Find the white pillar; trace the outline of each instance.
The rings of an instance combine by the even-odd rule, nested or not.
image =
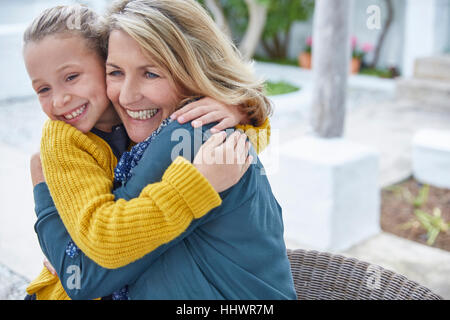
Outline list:
[[[282,209],[286,242],[292,248],[306,248],[324,251],[338,252],[347,249],[380,232],[379,214],[380,208],[380,192],[378,184],[378,168],[379,156],[377,151],[369,147],[358,144],[339,138],[327,139],[305,136],[290,141],[280,146],[277,145],[278,140],[272,141],[268,148],[260,156],[261,160],[266,167],[272,190]]]

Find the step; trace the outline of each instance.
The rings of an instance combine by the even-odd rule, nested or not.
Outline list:
[[[443,55],[441,56],[427,57],[416,59],[414,67],[414,77],[424,79],[432,79],[450,82],[450,55]]]
[[[341,253],[346,256],[353,257],[366,262],[372,263],[406,276],[409,279],[417,282],[443,297],[445,299],[450,299],[450,277],[448,276],[450,271],[450,252],[405,239],[386,232],[382,232],[368,239]]]
[[[450,82],[431,79],[407,78],[400,78],[396,80],[396,97],[399,99],[405,99],[412,100],[424,103],[425,105],[436,106],[450,110]]]

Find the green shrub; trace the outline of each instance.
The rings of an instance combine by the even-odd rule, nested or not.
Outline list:
[[[284,81],[275,82],[267,81],[265,84],[265,91],[266,95],[271,96],[289,93],[294,92],[300,90],[300,87],[298,87],[294,85]]]

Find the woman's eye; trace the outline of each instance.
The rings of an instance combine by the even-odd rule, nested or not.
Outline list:
[[[146,72],[145,75],[145,77],[150,79],[157,78],[160,76],[156,74],[151,72]]]
[[[66,81],[71,81],[78,77],[78,74],[73,74],[75,75],[71,75],[66,78]]]
[[[114,71],[108,72],[107,75],[110,76],[117,76],[121,75],[121,72],[116,70]]]

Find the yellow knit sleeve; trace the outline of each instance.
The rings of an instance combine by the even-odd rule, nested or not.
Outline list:
[[[251,125],[237,125],[235,128],[243,131],[248,136],[249,140],[252,144],[258,155],[268,146],[270,139],[270,134],[271,128],[269,118],[268,117],[260,127],[255,127]]]
[[[117,161],[107,143],[92,133],[84,134],[64,122],[58,121],[48,121],[44,127],[41,145],[41,160],[46,181],[58,212],[72,239],[86,255],[101,266],[107,268],[117,268],[128,264],[142,257],[159,246],[174,239],[186,229],[194,218],[199,218],[222,203],[220,197],[207,180],[191,163],[181,157],[176,158],[163,175],[161,182],[150,184],[144,188],[138,198],[127,201],[119,198],[116,202],[112,192],[113,170]]]
[[[26,290],[29,295],[36,294],[36,300],[70,300],[57,276],[55,276],[49,272],[47,268],[44,267],[38,277],[30,283]]]

